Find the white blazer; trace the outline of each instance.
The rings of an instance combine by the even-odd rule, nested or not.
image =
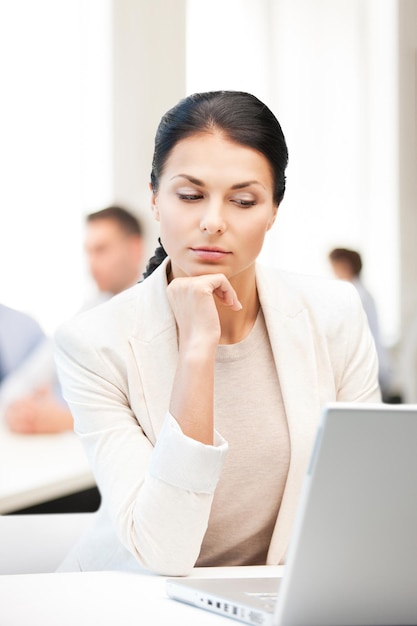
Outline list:
[[[214,446],[206,446],[184,436],[168,410],[178,355],[176,323],[167,298],[166,260],[150,277],[107,302],[63,324],[56,333],[56,360],[64,395],[73,413],[75,428],[86,449],[102,498],[95,526],[62,565],[62,570],[147,569],[166,575],[186,575],[196,563],[209,518],[213,496],[227,450],[227,444],[218,432]],[[327,402],[379,402],[378,365],[374,343],[358,294],[352,285],[338,280],[296,275],[258,265],[256,276],[258,290],[280,383],[289,430],[291,455],[288,477],[267,559],[268,565],[284,562],[302,484],[322,407]]]

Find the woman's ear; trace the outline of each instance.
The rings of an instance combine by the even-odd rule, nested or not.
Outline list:
[[[154,217],[156,221],[160,221],[160,216],[158,207],[157,202],[157,193],[152,189],[152,185],[153,184],[149,183],[149,187],[151,192],[151,207],[153,214]]]

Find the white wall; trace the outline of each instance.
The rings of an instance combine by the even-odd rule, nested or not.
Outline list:
[[[115,201],[125,203],[144,220],[149,242],[148,257],[157,245],[156,223],[151,219],[148,187],[155,129],[162,113],[185,95],[185,0],[168,4],[163,0],[22,0],[17,3],[0,1],[0,71],[3,95],[0,101],[0,166],[2,174],[2,200],[0,214],[0,302],[30,313],[39,320],[46,332],[52,333],[60,322],[78,311],[91,284],[87,275],[83,246],[85,215]]]
[[[198,0],[187,0],[187,81],[186,85],[187,93],[222,89],[251,91],[265,102],[270,100],[271,61],[269,31],[269,3],[264,0],[212,0],[205,2]]]
[[[358,248],[364,259],[364,278],[375,297],[380,311],[382,331],[387,342],[396,342],[399,332],[398,196],[397,111],[397,40],[395,0],[247,0],[212,0],[209,12],[199,0],[189,0],[187,92],[219,88],[250,90],[267,103],[281,122],[288,143],[290,159],[287,174],[287,191],[274,228],[268,236],[261,259],[267,263],[304,273],[330,274],[327,255],[332,247],[343,246]],[[202,32],[198,25],[202,23],[208,25]]]
[[[327,253],[334,246],[352,247],[361,251],[364,263],[363,277],[377,301],[383,335],[387,342],[394,343],[399,336],[398,195],[397,54],[396,1],[350,0],[282,0],[274,6],[275,37],[272,42],[276,64],[275,100],[286,131],[291,156],[288,172],[288,194],[282,213],[282,219],[272,238],[272,249],[279,249],[276,260],[282,265],[306,272],[328,273]]]
[[[112,184],[111,177],[109,135],[109,45],[110,4],[105,0],[76,1],[72,0],[23,0],[0,3],[0,72],[2,83],[2,96],[0,100],[0,159],[2,199],[0,213],[0,300],[5,304],[27,311],[39,320],[47,332],[52,332],[58,322],[77,311],[83,298],[84,273],[82,246],[82,216],[86,206],[99,206],[107,198]]]

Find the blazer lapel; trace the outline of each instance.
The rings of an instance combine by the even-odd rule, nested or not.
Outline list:
[[[288,424],[291,452],[289,470],[284,494],[269,550],[267,562],[273,565],[282,562],[285,557],[301,490],[317,428],[317,421],[320,414],[320,400],[318,388],[316,355],[308,312],[300,299],[281,277],[279,272],[272,272],[258,266],[257,271],[258,290],[278,374]]]
[[[142,290],[137,302],[136,318],[137,322],[136,329],[129,339],[136,363],[139,380],[139,384],[135,385],[136,403],[135,411],[141,416],[141,425],[151,441],[155,442],[168,410],[178,357],[178,345],[176,323],[166,293],[167,286],[166,271],[168,260],[166,260],[141,284]]]

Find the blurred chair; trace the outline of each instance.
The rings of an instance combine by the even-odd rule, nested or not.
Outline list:
[[[54,514],[0,515],[0,575],[9,574],[53,573],[63,560],[70,549],[93,521],[95,513],[60,513]]]

